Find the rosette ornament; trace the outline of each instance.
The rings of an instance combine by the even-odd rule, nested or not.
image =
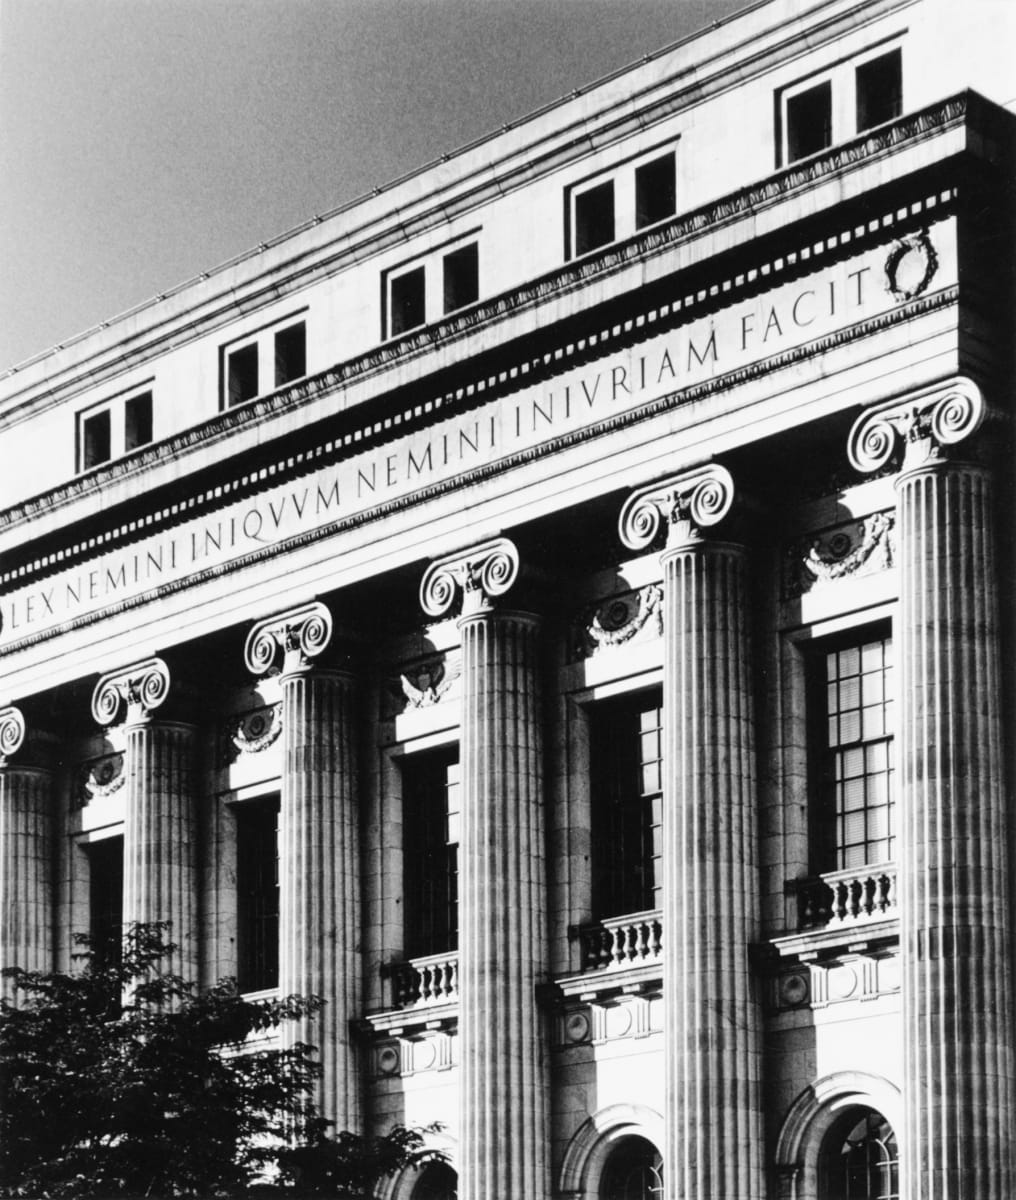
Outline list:
[[[854,424],[848,439],[848,458],[857,471],[869,473],[884,467],[902,444],[905,451],[905,467],[916,466],[941,454],[943,448],[962,442],[979,429],[988,413],[980,389],[970,379],[958,378],[929,392],[885,405],[863,413]]]
[[[152,658],[102,676],[94,689],[92,700],[92,714],[97,723],[104,727],[116,724],[122,709],[126,709],[126,720],[129,725],[147,721],[152,711],[164,702],[169,690],[170,674],[165,662],[158,658]]]
[[[491,607],[494,599],[508,592],[517,579],[519,571],[519,556],[516,546],[507,538],[497,538],[470,549],[435,561],[427,570],[421,583],[420,596],[421,607],[428,616],[438,618],[450,615],[457,602],[461,602],[461,611],[464,616]]]
[[[6,767],[11,756],[15,754],[24,742],[26,728],[24,718],[20,710],[12,705],[0,709],[0,768]]]
[[[271,668],[279,651],[283,656],[283,675],[305,669],[311,660],[321,654],[330,641],[333,627],[331,614],[323,603],[312,602],[256,623],[248,635],[245,646],[245,661],[249,670],[256,675],[263,675]]]
[[[634,492],[622,508],[619,520],[619,534],[624,545],[633,550],[646,550],[665,535],[667,546],[679,545],[699,538],[702,529],[720,523],[730,511],[734,498],[734,485],[729,470],[717,464],[708,464]]]

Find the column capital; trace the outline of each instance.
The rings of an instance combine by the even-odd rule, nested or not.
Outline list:
[[[0,769],[7,767],[9,760],[21,747],[24,741],[26,728],[25,721],[22,713],[16,706],[7,706],[0,709]]]
[[[903,470],[915,469],[943,460],[946,449],[967,439],[980,428],[988,414],[988,409],[978,386],[968,378],[958,377],[925,391],[864,412],[855,422],[848,437],[848,458],[854,468],[864,473],[874,472],[887,464],[901,444],[904,449]]]
[[[101,676],[92,695],[92,714],[98,724],[106,727],[115,724],[122,708],[126,709],[125,720],[128,725],[144,724],[150,719],[152,711],[164,702],[169,692],[170,674],[165,662],[159,658],[155,657]]]
[[[283,659],[282,672],[283,676],[304,671],[310,666],[310,660],[321,654],[331,639],[333,625],[331,613],[323,603],[315,601],[289,610],[256,623],[249,632],[244,649],[245,664],[252,673],[261,675],[268,671],[281,651]]]
[[[619,534],[624,545],[633,550],[646,550],[665,532],[667,548],[672,548],[700,540],[704,528],[717,524],[729,513],[735,494],[733,479],[726,467],[712,463],[666,479],[634,492],[623,506],[619,520]]]
[[[519,555],[516,546],[508,538],[497,538],[464,551],[460,551],[433,562],[423,576],[420,591],[420,604],[427,615],[436,618],[450,615],[458,600],[461,605],[461,615],[466,616],[491,609],[494,599],[507,593],[519,576]]]

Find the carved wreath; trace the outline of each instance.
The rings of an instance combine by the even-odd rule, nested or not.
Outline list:
[[[96,798],[102,798],[112,795],[124,786],[126,779],[123,753],[117,753],[82,765],[78,777],[77,797],[79,804],[83,805]]]
[[[658,632],[662,632],[662,588],[654,583],[629,596],[613,598],[596,606],[587,617],[583,631],[586,637],[597,647],[621,645],[633,639],[655,615]]]
[[[270,707],[245,715],[240,721],[231,737],[231,742],[240,753],[247,754],[260,752],[271,746],[280,736],[282,725],[282,702],[280,701]]]
[[[882,561],[877,565],[888,569],[892,564],[892,550],[889,534],[893,526],[892,513],[875,513],[858,523],[857,528],[862,536],[855,546],[854,539],[845,531],[839,531],[826,539],[824,548],[819,541],[812,544],[803,562],[805,569],[816,579],[823,581],[836,580],[855,572],[869,560],[877,549],[881,551]]]

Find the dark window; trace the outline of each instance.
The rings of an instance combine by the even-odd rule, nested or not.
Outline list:
[[[232,407],[258,395],[259,388],[258,371],[258,350],[256,342],[233,351],[228,356],[227,373],[228,405]]]
[[[130,451],[151,442],[153,434],[153,419],[152,392],[146,392],[128,399],[125,405],[125,451]]]
[[[455,1171],[448,1163],[432,1162],[424,1167],[413,1189],[411,1200],[457,1200],[457,1176]]]
[[[856,71],[856,103],[857,131],[861,132],[899,116],[902,111],[902,79],[901,54],[899,49],[860,65]]]
[[[108,409],[83,419],[81,429],[81,452],[82,460],[81,469],[86,470],[109,461],[111,454],[111,417]]]
[[[406,950],[410,958],[450,952],[457,949],[458,923],[458,859],[460,772],[457,750],[441,750],[410,756],[403,762],[403,826],[405,842]]]
[[[607,181],[575,196],[574,204],[575,220],[575,255],[581,255],[613,241],[615,236],[614,197],[614,186],[612,181]]]
[[[866,640],[840,644],[821,655],[819,686],[824,687],[823,728],[815,732],[821,748],[821,826],[818,839],[822,870],[849,869],[893,859],[895,847],[895,816],[893,798],[893,769],[892,638],[869,636]]]
[[[604,702],[593,710],[590,733],[595,854],[594,906],[598,920],[656,909],[661,905],[662,737],[662,707],[658,691],[620,700]]]
[[[123,919],[123,891],[124,865],[123,838],[119,836],[90,843],[86,848],[89,870],[89,934],[92,946],[100,962],[118,961],[120,956]]]
[[[898,1200],[899,1194],[897,1145],[894,1131],[882,1115],[875,1110],[855,1108],[849,1111],[836,1121],[823,1140],[819,1160],[819,1193],[824,1200]]]
[[[475,302],[478,297],[478,245],[474,243],[451,252],[443,257],[443,312],[448,313]]]
[[[675,156],[672,152],[636,168],[635,173],[636,229],[641,229],[672,216],[676,210],[676,187]]]
[[[278,987],[279,956],[278,799],[244,803],[237,810],[238,966],[238,985],[244,993]]]
[[[787,99],[786,111],[788,161],[792,162],[818,152],[832,144],[832,85],[828,80]]]
[[[275,336],[275,386],[279,387],[306,374],[306,339],[305,324],[301,322],[277,332]]]
[[[636,1136],[631,1136],[623,1139],[610,1154],[604,1167],[599,1190],[600,1200],[663,1200],[662,1160],[655,1147],[646,1139]]]
[[[425,323],[425,269],[422,265],[390,280],[390,334],[395,336]]]

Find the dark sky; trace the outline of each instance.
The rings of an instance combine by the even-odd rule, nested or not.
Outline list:
[[[746,5],[744,0],[0,0],[0,370],[352,198]]]

